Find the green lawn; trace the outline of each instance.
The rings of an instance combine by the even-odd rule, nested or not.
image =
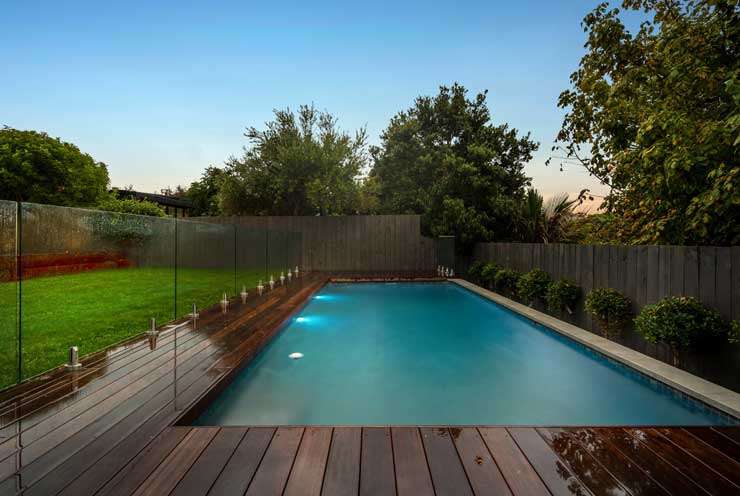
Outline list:
[[[264,271],[240,271],[237,279],[232,269],[179,269],[177,275],[177,308],[175,309],[175,276],[172,268],[133,268],[90,272],[68,275],[30,279],[22,282],[22,295],[23,377],[29,377],[65,363],[69,346],[78,345],[81,355],[93,352],[146,330],[152,316],[160,324],[188,313],[194,301],[200,309],[218,303],[224,291],[234,297],[235,283],[239,291],[244,283],[252,294],[259,278],[264,280]],[[17,343],[15,323],[17,283],[0,283],[0,387],[14,383],[17,377]]]

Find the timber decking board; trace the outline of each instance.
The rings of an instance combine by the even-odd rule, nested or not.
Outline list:
[[[595,495],[608,494],[613,495],[630,496],[629,490],[607,470],[565,430],[560,428],[538,428],[537,432],[541,435],[550,448],[555,452],[574,475]]]
[[[459,429],[424,427],[421,432],[434,487],[437,495],[463,496],[473,494],[463,466],[452,439]]]
[[[434,495],[434,491],[423,445],[420,436],[418,427],[393,427],[391,431],[397,489],[399,496]]]
[[[412,495],[481,494],[521,495],[576,494],[740,494],[740,429],[716,427],[664,427],[646,428],[572,427],[388,426],[172,427],[180,415],[218,390],[218,380],[232,376],[276,334],[284,320],[330,277],[369,280],[435,279],[432,274],[347,272],[340,274],[309,274],[294,283],[242,305],[237,301],[226,315],[214,309],[204,310],[195,330],[189,324],[178,329],[177,404],[173,401],[173,331],[163,331],[153,352],[146,341],[128,343],[107,357],[103,352],[84,359],[86,366],[75,381],[71,375],[54,371],[47,380],[21,384],[16,396],[2,395],[0,415],[7,423],[0,430],[0,494],[36,495],[168,495],[321,494],[325,496],[352,494]],[[398,229],[387,231],[390,237],[402,235]]]
[[[564,463],[559,459],[557,454],[549,447],[545,441],[535,429],[530,427],[522,428],[508,428],[509,433],[520,449],[528,459],[529,463],[533,466],[548,489],[555,496],[563,496],[572,494],[583,495],[593,494],[582,485],[578,479]]]
[[[492,457],[476,428],[472,427],[463,427],[453,439],[474,493],[479,496],[489,494],[495,494],[503,496],[510,496],[511,492],[498,467]]]
[[[372,427],[370,428],[363,428],[362,433],[360,489],[360,496],[395,495],[396,491],[393,455],[390,428],[386,427]]]
[[[347,494],[357,494],[359,490],[361,442],[361,429],[356,427],[334,427],[332,435],[332,439],[322,489],[322,496],[339,496]]]
[[[275,433],[275,428],[250,428],[214,483],[210,490],[209,494],[218,495],[241,495],[245,493],[261,461],[263,456]]]
[[[669,493],[636,464],[613,447],[609,442],[602,438],[592,430],[587,428],[571,428],[566,430],[573,439],[577,442],[607,470],[615,476],[630,493],[642,495],[666,495]]]

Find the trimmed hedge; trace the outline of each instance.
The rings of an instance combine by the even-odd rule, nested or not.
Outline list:
[[[629,299],[616,290],[609,288],[597,288],[589,292],[585,301],[585,307],[588,312],[593,315],[606,338],[618,333],[629,322],[631,315],[631,304]]]
[[[496,275],[501,269],[500,265],[493,263],[486,263],[483,267],[481,271],[481,281],[488,286],[492,286],[494,283]]]
[[[565,309],[570,313],[574,307],[580,295],[580,288],[572,281],[564,279],[560,279],[551,283],[548,287],[545,299],[549,310],[555,312],[561,312]]]
[[[653,343],[663,342],[669,345],[674,349],[691,347],[709,342],[725,336],[728,331],[728,326],[722,319],[718,312],[706,307],[693,297],[677,297],[669,296],[654,304],[645,306],[635,320],[635,329],[644,336],[647,341]]]
[[[517,283],[517,291],[519,296],[527,303],[532,303],[537,300],[544,300],[549,286],[551,282],[550,276],[544,271],[540,269],[533,269],[520,277]]]
[[[496,288],[503,291],[507,291],[511,293],[515,293],[517,288],[518,281],[521,276],[519,272],[512,269],[501,269],[496,274],[494,280]]]

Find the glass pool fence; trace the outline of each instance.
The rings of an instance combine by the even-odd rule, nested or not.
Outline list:
[[[301,265],[302,238],[300,233],[251,228],[195,220],[152,217],[0,200],[0,390],[68,363],[71,346],[76,346],[81,357],[142,334],[153,326],[159,328],[190,313],[193,307],[204,309],[219,303],[225,293],[229,299],[238,296],[244,288],[253,295],[260,280],[266,285],[271,276],[278,280],[280,274]],[[161,352],[178,348],[165,342],[175,337],[162,335]]]

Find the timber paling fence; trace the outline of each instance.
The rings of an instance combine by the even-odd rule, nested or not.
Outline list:
[[[265,229],[272,232],[287,231],[300,233],[302,240],[301,265],[311,270],[318,271],[390,272],[395,271],[418,272],[433,272],[438,264],[439,240],[421,235],[420,215],[379,215],[375,216],[355,215],[351,216],[259,216],[198,218],[203,221],[227,224],[253,229]]]
[[[537,268],[546,271],[553,280],[563,278],[571,280],[581,287],[582,295],[573,315],[563,318],[581,327],[598,332],[595,322],[583,309],[584,296],[592,289],[609,287],[619,291],[631,300],[635,316],[645,305],[654,303],[667,296],[693,296],[710,308],[716,309],[725,320],[740,320],[740,246],[726,247],[696,246],[625,246],[515,243],[479,243],[475,246],[472,260],[493,261],[502,266],[524,272]],[[682,367],[740,391],[740,353],[737,346],[724,345],[722,349],[704,353],[694,352],[682,357]],[[619,340],[626,345],[671,363],[670,352],[663,346],[650,345],[629,328]],[[460,260],[458,271],[463,267],[468,261]]]

